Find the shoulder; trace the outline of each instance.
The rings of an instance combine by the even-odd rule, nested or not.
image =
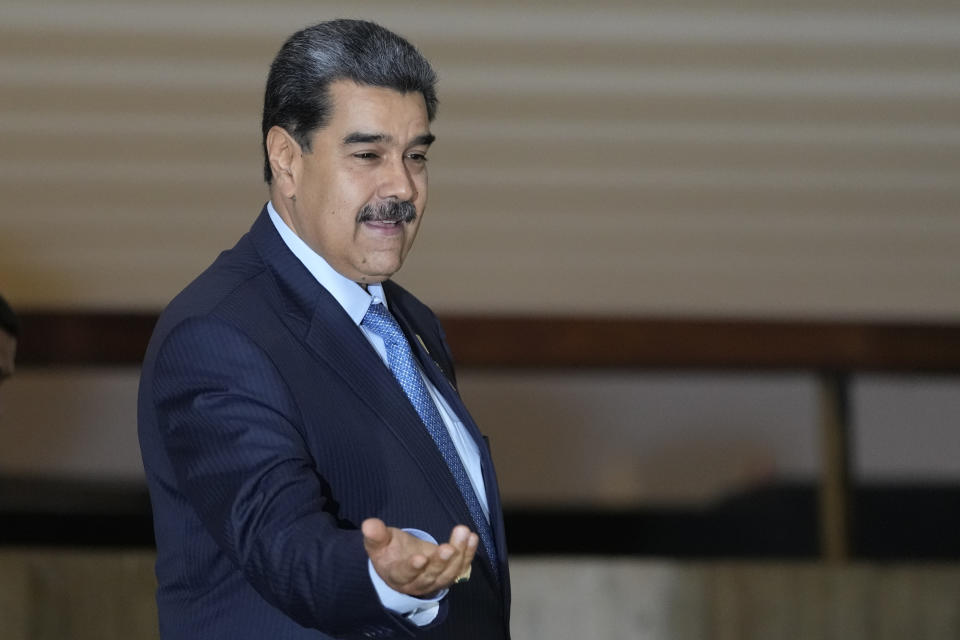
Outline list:
[[[252,313],[263,313],[269,306],[269,271],[247,236],[243,236],[234,247],[220,254],[217,259],[179,293],[160,315],[147,351],[146,360],[150,360],[160,346],[174,330],[182,325],[202,326],[204,318],[221,326],[232,324],[240,327],[243,318]]]
[[[257,279],[266,273],[266,265],[254,248],[248,236],[244,235],[233,248],[221,253],[216,260],[179,293],[170,303],[164,313],[172,316],[210,313],[230,299],[242,298],[244,293],[250,289]]]

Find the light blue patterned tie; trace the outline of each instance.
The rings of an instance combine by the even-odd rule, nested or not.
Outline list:
[[[476,530],[495,568],[497,564],[491,530],[456,448],[435,404],[424,383],[408,342],[396,321],[382,303],[372,303],[360,324],[383,339],[386,347],[388,366],[423,422],[447,464],[464,498],[474,522]]]

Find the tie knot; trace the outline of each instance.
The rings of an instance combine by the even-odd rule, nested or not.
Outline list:
[[[405,342],[406,340],[398,324],[395,319],[386,307],[378,302],[370,305],[361,323],[361,325],[380,337],[387,343]]]

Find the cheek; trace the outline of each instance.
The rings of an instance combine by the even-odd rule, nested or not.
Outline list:
[[[409,227],[404,239],[403,248],[404,256],[409,251],[414,242],[416,237],[418,234],[422,220],[422,215],[417,217],[417,219],[413,226]]]
[[[428,177],[426,171],[420,177],[415,178],[418,192],[418,201],[422,207],[426,204],[428,192]]]
[[[336,192],[339,200],[349,203],[351,207],[357,208],[375,198],[377,182],[376,175],[368,168],[360,167],[348,168],[338,173],[335,183],[329,186]]]

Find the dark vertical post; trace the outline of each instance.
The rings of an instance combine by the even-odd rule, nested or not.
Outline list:
[[[843,562],[850,559],[852,551],[852,498],[850,464],[851,460],[850,444],[851,414],[849,403],[849,374],[845,372],[822,372],[819,377],[819,390],[821,410],[821,420],[820,429],[822,460],[819,507],[821,552],[824,559],[829,562]]]

